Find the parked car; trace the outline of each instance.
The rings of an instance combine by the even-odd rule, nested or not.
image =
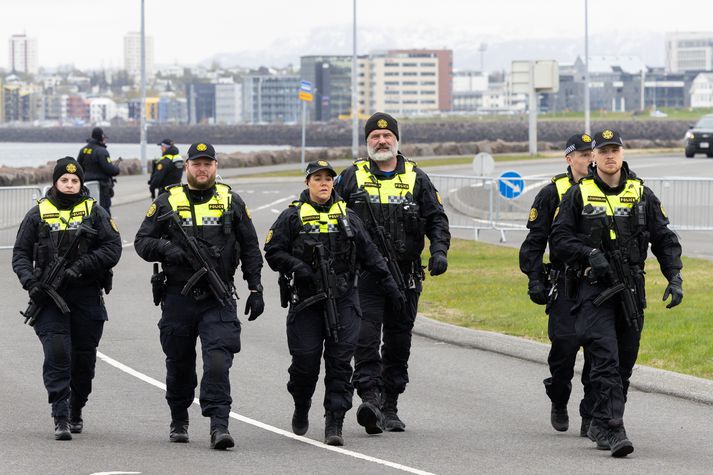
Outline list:
[[[697,153],[705,153],[709,158],[713,158],[713,114],[709,114],[702,117],[695,125],[691,125],[684,138],[685,156],[690,159]]]

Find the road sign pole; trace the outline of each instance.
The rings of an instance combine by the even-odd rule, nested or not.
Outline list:
[[[302,125],[301,148],[301,171],[305,171],[305,154],[306,132],[306,101],[302,101]]]
[[[537,114],[538,102],[537,93],[534,87],[532,87],[529,94],[529,155],[533,156],[537,155]]]

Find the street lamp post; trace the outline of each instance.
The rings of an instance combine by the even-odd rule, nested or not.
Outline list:
[[[140,69],[140,94],[141,98],[140,109],[140,160],[142,173],[148,173],[146,150],[146,130],[147,126],[146,121],[146,76],[145,53],[145,32],[144,9],[145,0],[141,0],[141,37],[140,58],[141,62]]]
[[[590,120],[590,88],[589,65],[589,56],[588,33],[588,0],[584,0],[585,8],[585,77],[584,100],[585,133],[589,134],[591,133]]]
[[[359,147],[358,144],[358,127],[359,123],[358,112],[358,95],[357,52],[357,34],[356,11],[357,0],[353,0],[353,43],[352,66],[352,148],[352,155],[353,159],[358,158]]]

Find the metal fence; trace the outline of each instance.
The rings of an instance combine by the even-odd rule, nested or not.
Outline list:
[[[14,243],[18,228],[24,217],[28,211],[39,199],[45,195],[50,186],[46,186],[42,188],[38,186],[12,186],[8,187],[0,187],[0,249],[11,249]],[[99,182],[95,181],[90,181],[85,183],[92,197],[98,201],[99,199]]]
[[[499,193],[498,178],[488,177],[453,175],[429,175],[439,192],[447,208],[451,228],[472,230],[477,241],[481,230],[493,230],[499,232],[501,242],[506,242],[506,231],[525,230],[531,206],[537,193],[552,180],[548,177],[523,177],[524,185],[516,199],[507,199]],[[671,227],[676,230],[713,231],[713,178],[699,178],[673,177],[644,179],[645,185],[649,187],[661,201],[671,222]]]

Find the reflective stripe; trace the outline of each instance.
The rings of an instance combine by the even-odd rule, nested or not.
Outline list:
[[[331,233],[336,233],[340,231],[338,218],[342,216],[346,216],[346,204],[342,201],[336,201],[330,208],[328,212],[318,212],[310,203],[302,202],[299,206],[299,217],[306,233],[310,234]]]
[[[183,159],[181,155],[180,154],[170,155],[166,154],[168,155],[164,155],[161,157],[162,159],[167,158],[171,160],[172,162],[179,161],[183,161]]]
[[[48,225],[50,230],[54,232],[76,229],[84,219],[88,218],[90,214],[95,201],[94,199],[88,198],[74,206],[71,210],[61,210],[55,207],[50,200],[43,198],[38,202],[40,215],[40,219]]]
[[[626,217],[631,216],[633,206],[640,201],[643,195],[643,181],[636,179],[628,179],[622,191],[617,195],[607,195],[600,189],[592,178],[585,178],[580,183],[580,187],[583,206],[590,205],[598,212],[604,211],[607,216],[614,217]],[[610,232],[611,239],[616,239],[616,234],[612,228]]]
[[[212,198],[205,203],[199,204],[195,204],[193,207],[198,226],[221,226],[223,213],[229,209],[231,204],[232,196],[230,192],[231,188],[224,184],[215,184],[216,192]],[[173,211],[177,211],[181,220],[182,227],[193,227],[193,216],[191,212],[191,205],[182,185],[176,185],[167,188],[170,194],[168,199]]]
[[[406,201],[406,194],[410,193],[413,197],[417,173],[414,170],[414,164],[408,161],[404,161],[405,172],[395,174],[393,178],[388,180],[380,180],[370,172],[369,163],[367,160],[358,160],[353,163],[356,167],[356,173],[357,187],[363,187],[368,192],[371,203],[390,204],[400,204]]]

